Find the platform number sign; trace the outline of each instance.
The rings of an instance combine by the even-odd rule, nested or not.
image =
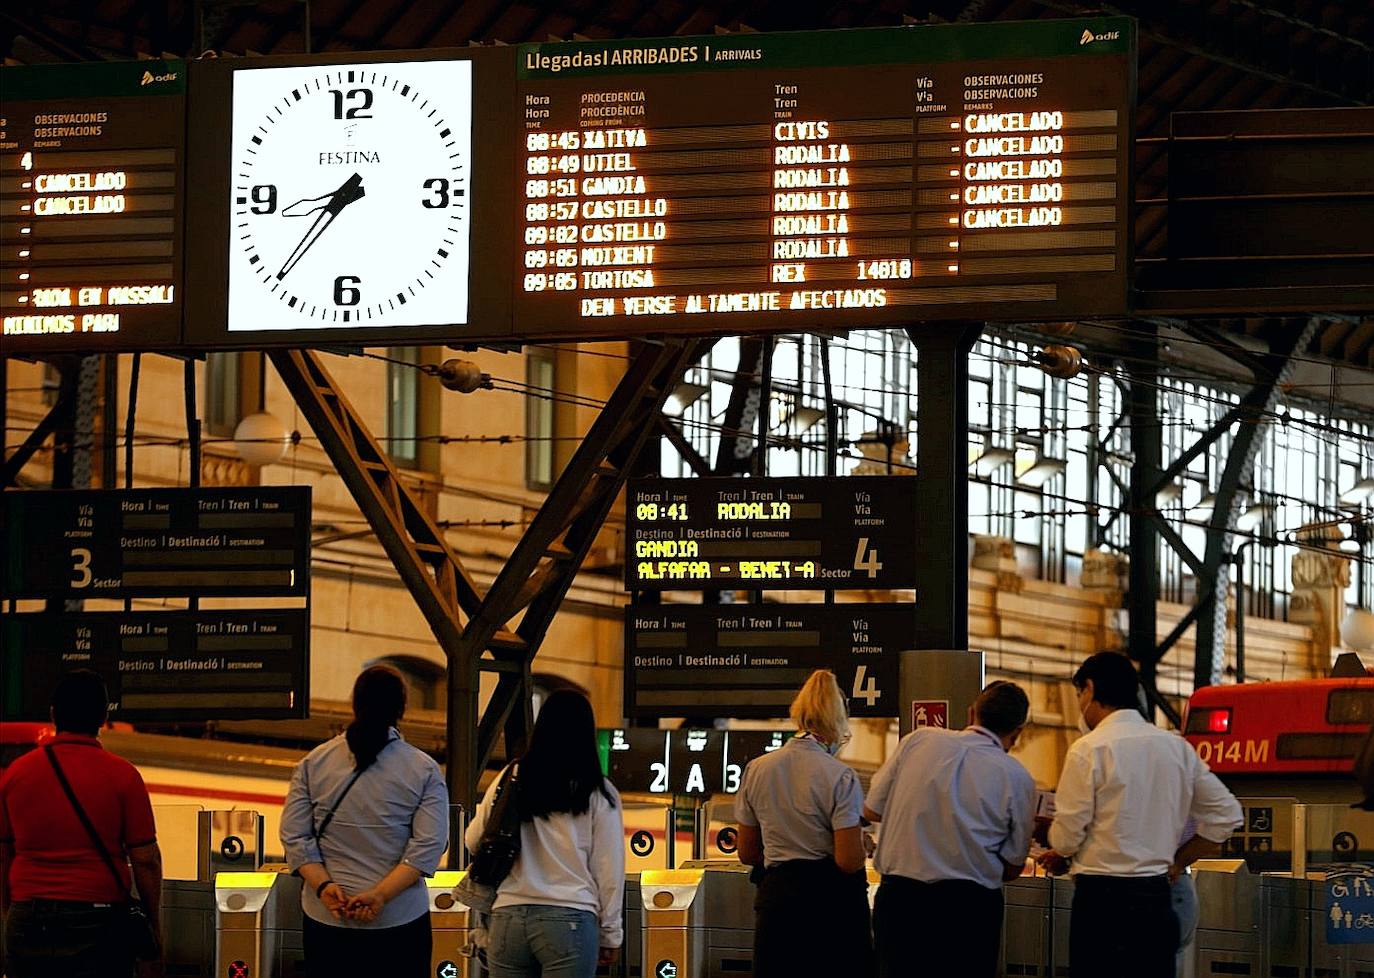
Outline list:
[[[854,565],[854,571],[865,573],[870,580],[876,578],[883,567],[883,563],[879,560],[877,546],[870,546],[870,541],[868,537],[860,537],[857,544]]]

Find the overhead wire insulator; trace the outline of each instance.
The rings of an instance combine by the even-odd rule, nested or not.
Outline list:
[[[437,377],[444,388],[463,393],[471,393],[479,389],[492,387],[492,381],[490,375],[482,372],[476,363],[468,360],[453,358],[444,361],[437,369]]]
[[[1072,379],[1080,373],[1082,368],[1082,355],[1076,348],[1060,345],[1045,346],[1034,358],[1043,371],[1053,377],[1064,379]]]

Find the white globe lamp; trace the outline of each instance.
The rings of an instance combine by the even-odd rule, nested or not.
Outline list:
[[[274,464],[283,458],[292,443],[292,433],[287,431],[284,424],[273,414],[264,412],[247,415],[237,425],[233,437],[235,448],[242,460],[248,464],[258,466]]]
[[[1349,612],[1341,625],[1340,634],[1345,645],[1355,650],[1365,652],[1374,650],[1374,613],[1362,608],[1356,608]]]

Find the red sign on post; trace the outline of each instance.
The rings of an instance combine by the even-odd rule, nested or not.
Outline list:
[[[943,729],[949,729],[949,700],[920,700],[912,702],[912,730],[927,727]]]

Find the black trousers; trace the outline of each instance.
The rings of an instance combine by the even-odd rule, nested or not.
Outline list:
[[[303,941],[306,969],[309,978],[338,978],[342,975],[384,975],[399,978],[427,978],[431,975],[432,937],[430,916],[427,912],[411,922],[394,927],[377,929],[349,928],[321,923],[307,916],[303,920]]]
[[[1172,907],[1170,886],[1167,877],[1118,877],[1077,875],[1075,880],[1070,933],[1070,968],[1073,978],[1172,978],[1175,974],[1175,955],[1179,940],[1179,925]]]
[[[1002,888],[990,889],[967,879],[924,882],[897,876],[884,876],[874,902],[874,928],[880,978],[995,978],[999,954],[1004,902]]]
[[[781,864],[762,872],[755,903],[756,916],[754,978],[797,978],[801,976],[843,976],[847,978],[874,978],[874,964],[865,873],[842,874],[830,858],[813,862],[800,860]]]
[[[121,908],[43,899],[17,902],[11,906],[6,923],[6,973],[11,978],[130,978],[134,967],[132,955],[123,950],[120,917],[125,911]]]

